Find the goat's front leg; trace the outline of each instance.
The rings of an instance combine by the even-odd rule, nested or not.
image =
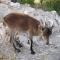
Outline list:
[[[49,36],[46,36],[46,45],[49,45]]]
[[[34,50],[33,49],[33,42],[31,38],[31,47],[30,45],[31,54],[35,54]]]
[[[31,54],[35,54],[34,50],[33,49],[33,39],[32,41],[33,32],[32,27],[29,31],[29,38],[31,42],[30,45]]]

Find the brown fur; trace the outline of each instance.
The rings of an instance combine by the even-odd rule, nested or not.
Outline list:
[[[12,13],[10,14],[8,14],[8,15],[4,17],[4,21],[8,26],[9,28],[19,30],[25,31],[32,30],[36,30],[37,31],[38,30],[38,26],[40,23],[40,22],[33,18],[29,16],[24,14]]]
[[[30,50],[31,48],[31,53],[34,54],[34,52],[32,46],[32,36],[35,35],[42,35],[43,29],[42,31],[42,28],[44,27],[41,26],[39,21],[32,17],[25,14],[15,13],[11,13],[7,15],[4,17],[4,25],[7,25],[10,29],[12,33],[17,31],[19,32],[23,31],[24,32],[28,32],[29,33],[29,37],[31,41],[31,45]],[[48,34],[44,32],[45,34],[43,34],[45,36],[46,34],[47,39],[48,38]],[[12,36],[14,34],[10,35]],[[12,38],[11,40],[13,40]],[[14,47],[15,47],[15,46],[14,45]]]

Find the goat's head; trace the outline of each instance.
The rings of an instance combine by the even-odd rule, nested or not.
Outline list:
[[[46,35],[50,36],[52,33],[53,26],[51,27],[46,27],[42,28],[43,34],[44,35]]]
[[[40,27],[41,33],[41,37],[43,40],[47,40],[46,41],[47,46],[49,43],[49,37],[52,33],[52,30],[54,26],[50,27],[43,26],[45,27],[41,26]]]

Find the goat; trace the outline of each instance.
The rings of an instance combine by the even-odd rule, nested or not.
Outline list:
[[[45,37],[47,41],[46,43],[48,46],[49,42],[49,36],[50,36],[52,32],[52,28],[42,27],[39,21],[32,17],[28,15],[20,13],[11,13],[7,15],[4,17],[4,23],[3,21],[4,25],[8,26],[9,30],[10,28],[11,33],[10,40],[12,41],[14,41],[14,39],[15,33],[18,32],[18,33],[23,32],[27,32],[29,34],[29,38],[31,42],[30,48],[31,52],[31,54],[35,54],[35,51],[33,49],[33,43],[32,36],[36,35],[40,36],[44,36]],[[18,47],[17,49],[15,45],[16,44],[17,42],[20,47],[21,47],[21,43],[20,45],[19,42],[16,40],[15,39],[16,43],[14,45],[14,42],[13,43],[13,45],[16,51],[17,50],[19,53],[20,51]]]

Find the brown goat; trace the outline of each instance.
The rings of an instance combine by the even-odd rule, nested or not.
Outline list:
[[[25,14],[15,13],[11,13],[7,15],[4,17],[4,23],[7,27],[8,25],[9,30],[10,28],[11,34],[11,40],[14,41],[14,37],[16,32],[20,33],[21,32],[28,32],[29,33],[29,37],[31,41],[31,47],[30,45],[31,54],[35,54],[35,53],[32,47],[33,45],[32,36],[36,35],[43,36],[45,37],[47,41],[46,44],[49,44],[49,37],[52,32],[52,28],[50,29],[46,27],[44,28],[41,26],[39,21],[38,21],[34,18]],[[13,41],[13,45],[15,49],[19,52],[20,50],[17,48],[16,47]],[[21,48],[21,44],[19,44],[19,43],[16,39],[15,41],[17,42],[17,46],[18,44]]]

